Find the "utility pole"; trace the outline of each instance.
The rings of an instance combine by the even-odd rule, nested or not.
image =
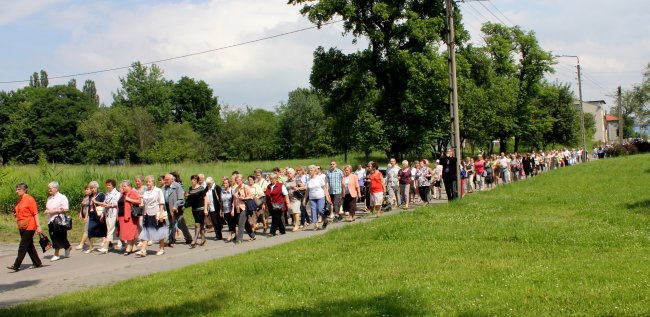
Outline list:
[[[585,137],[584,111],[583,106],[583,102],[581,84],[581,69],[578,57],[576,55],[577,63],[578,86],[579,96],[580,107],[581,123],[581,132],[582,146],[582,150],[581,161],[584,162],[587,160],[587,153]]]
[[[579,57],[575,55],[555,55],[555,57],[569,57],[576,58],[577,62],[577,68],[579,101],[580,105],[581,125],[582,152],[582,160],[584,163],[587,159],[588,154],[587,153],[585,135],[584,114],[582,94],[581,77],[581,69],[580,64]]]
[[[622,112],[622,106],[623,108],[622,101],[622,95],[621,86],[618,86],[617,90],[618,110],[619,123],[618,128],[618,138],[619,144],[623,145],[624,131],[624,122]]]
[[[454,18],[453,20],[453,0],[446,0],[446,13],[448,32],[447,44],[448,48],[449,74],[449,98],[451,118],[451,144],[454,149],[457,162],[456,171],[456,189],[458,198],[462,198],[462,188],[460,172],[461,155],[460,142],[459,121],[458,98],[456,72],[455,47]]]

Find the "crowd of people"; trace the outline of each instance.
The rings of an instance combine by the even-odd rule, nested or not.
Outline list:
[[[253,242],[260,231],[268,236],[303,230],[324,230],[332,222],[344,221],[353,222],[357,219],[357,208],[361,208],[365,214],[380,217],[383,212],[397,208],[407,209],[415,203],[425,205],[434,200],[457,198],[456,177],[459,168],[461,177],[461,195],[528,178],[548,170],[582,163],[582,151],[568,149],[520,154],[487,155],[482,153],[458,162],[451,149],[443,157],[431,163],[426,159],[413,162],[405,160],[399,164],[393,157],[385,169],[372,161],[355,169],[347,164],[341,170],[333,160],[328,169],[317,165],[277,168],[267,174],[258,168],[249,177],[235,170],[231,175],[216,179],[202,174],[191,175],[187,189],[178,173],[172,172],[158,176],[136,176],[133,181],[108,179],[103,182],[103,193],[98,181],[90,181],[84,189],[84,197],[77,215],[84,227],[80,241],[74,248],[69,242],[67,229],[59,223],[70,211],[70,205],[66,196],[59,192],[59,182],[53,181],[48,186],[49,195],[44,210],[54,254],[49,261],[56,261],[69,256],[73,248],[87,254],[95,252],[104,254],[112,250],[125,256],[147,257],[149,245],[158,244],[158,250],[151,254],[164,255],[165,249],[179,245],[178,241],[192,248],[200,247],[206,244],[208,228],[214,232],[215,240],[239,244],[246,239]],[[8,269],[18,272],[25,255],[29,255],[35,268],[43,266],[33,242],[34,234],[42,234],[36,201],[28,192],[28,184],[21,183],[16,186],[16,193],[19,199],[14,212],[21,238],[16,260]],[[188,227],[185,216],[190,209],[194,220],[193,235]]]

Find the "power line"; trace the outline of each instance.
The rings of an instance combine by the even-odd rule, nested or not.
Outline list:
[[[472,6],[470,2],[463,2],[461,3],[466,3],[468,8],[475,12],[476,14],[481,16],[485,22],[490,22],[490,19],[486,18],[482,13]],[[483,22],[480,23],[483,24]]]
[[[491,4],[508,22],[510,22],[511,25],[515,25],[515,23],[514,23],[504,14],[503,13],[492,1],[488,0],[486,1]]]
[[[506,23],[502,20],[495,14],[486,6],[481,2],[477,2],[485,9],[500,22],[501,22],[501,24],[508,26],[507,23]]]
[[[268,40],[293,34],[337,23],[342,22],[342,20],[333,21],[324,23],[319,25],[277,34],[252,40],[229,45],[204,51],[196,52],[178,56],[152,61],[141,63],[143,65],[148,65],[157,63],[161,63],[184,58],[195,56],[218,51],[254,43]],[[131,65],[128,66],[122,66],[111,68],[79,73],[66,75],[54,76],[48,76],[48,79],[60,79],[109,72],[131,68]],[[20,80],[0,81],[0,84],[21,83],[31,81],[28,79],[26,80]]]

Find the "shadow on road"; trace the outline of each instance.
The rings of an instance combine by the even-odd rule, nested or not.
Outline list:
[[[0,284],[0,293],[12,290],[28,287],[38,284],[41,280],[28,280],[24,281],[21,281],[13,283],[7,284]],[[17,272],[13,274],[20,274],[20,272]]]

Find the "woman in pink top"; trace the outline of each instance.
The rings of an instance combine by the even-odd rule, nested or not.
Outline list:
[[[348,221],[355,221],[356,207],[356,203],[358,199],[361,195],[359,183],[358,178],[356,174],[352,173],[352,168],[349,164],[344,167],[344,176],[342,179],[342,184],[344,199],[343,208],[345,212],[348,212],[349,216]]]
[[[49,261],[56,261],[61,259],[59,251],[64,248],[65,252],[65,257],[69,257],[71,248],[70,244],[67,237],[67,230],[59,228],[53,224],[55,218],[60,215],[65,215],[69,209],[69,205],[68,198],[59,192],[59,182],[54,181],[48,184],[48,188],[49,196],[46,204],[46,208],[44,212],[48,217],[48,227],[55,252],[54,256]]]
[[[479,154],[477,159],[474,163],[475,176],[475,180],[477,187],[478,191],[483,191],[484,189],[484,174],[485,170],[484,168],[485,162],[483,159],[483,155]]]

